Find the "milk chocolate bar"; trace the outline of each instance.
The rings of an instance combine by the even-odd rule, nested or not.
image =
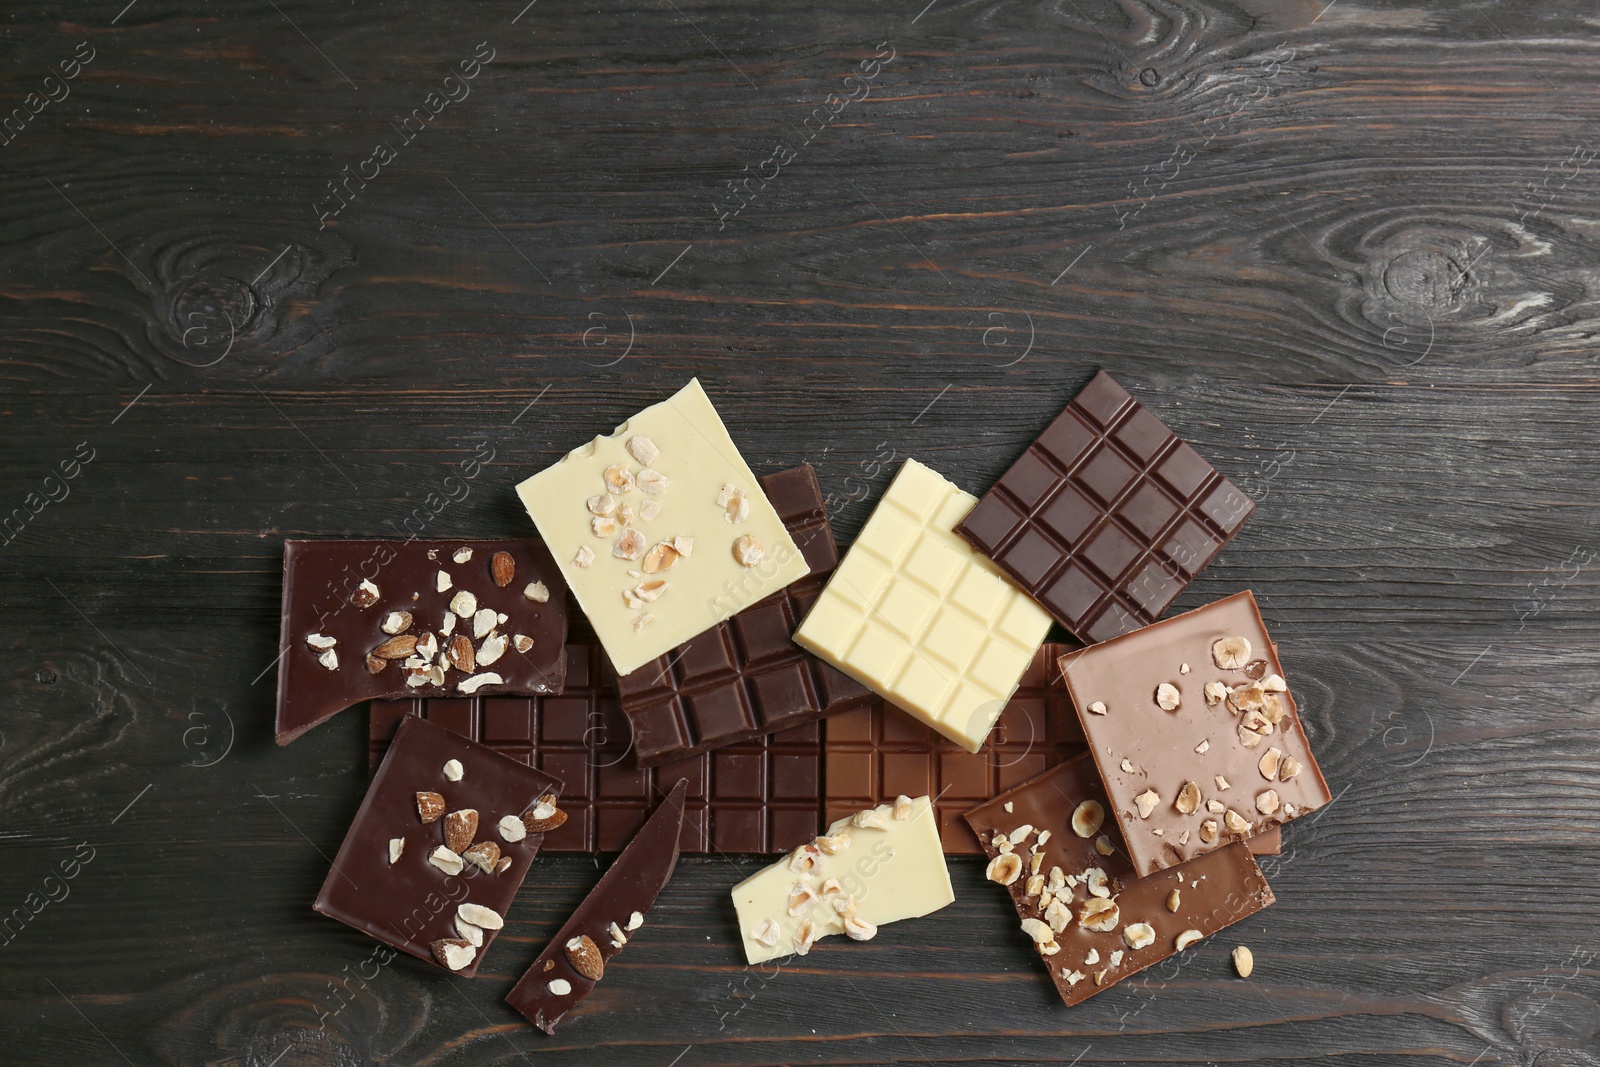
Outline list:
[[[546,1033],[552,1034],[559,1021],[603,979],[606,966],[632,940],[637,938],[659,893],[670,878],[677,863],[687,781],[679,780],[505,999],[508,1003]]]
[[[400,723],[392,745],[372,781],[315,902],[315,910],[373,936],[385,943],[465,977],[474,976],[542,842],[541,826],[558,821],[561,780],[487,749],[449,730],[412,715]]]
[[[1007,888],[1019,916],[1024,936],[1041,958],[1063,1001],[1070,1006],[1175,954],[1274,903],[1274,894],[1242,841],[1141,879],[1127,856],[1115,824],[1106,818],[1107,801],[1092,761],[1084,755],[1060,765],[968,812],[966,818],[988,854],[987,878]]]
[[[548,552],[537,539],[428,541],[286,541],[275,740],[281,746],[345,708],[370,699],[560,692],[565,674],[566,586]]]
[[[1313,756],[1288,682],[1251,593],[1246,591],[1060,658],[1063,676],[1110,799],[1110,811],[1122,830],[1135,869],[1146,875],[1279,826],[1329,803],[1331,794]]]
[[[618,693],[623,713],[632,723],[633,757],[640,767],[651,767],[810,722],[871,703],[875,695],[859,683],[795,644],[790,637],[836,568],[839,558],[814,469],[806,465],[762,478],[759,483],[810,567],[807,575],[690,640],[678,648],[619,679]]]
[[[1240,529],[1256,505],[1102,370],[1086,386],[965,517],[956,531],[998,564],[1075,636],[1091,644],[1153,622]]]

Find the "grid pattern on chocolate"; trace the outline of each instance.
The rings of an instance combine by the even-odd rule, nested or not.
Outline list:
[[[1232,538],[1254,510],[1254,502],[1103,371],[1098,373],[989,491],[956,530],[1031,592],[1053,617],[1084,641],[1098,642],[1153,622]]]
[[[983,851],[962,816],[974,805],[1086,751],[1079,720],[1059,682],[1055,658],[1077,645],[1045,644],[1037,654],[980,752],[973,754],[947,740],[896,707],[880,700],[872,706],[825,720],[826,819],[830,821],[895,799],[898,795],[933,797],[943,850],[948,854],[979,854]]]
[[[795,637],[796,641],[819,653],[946,736],[975,752],[1048,632],[1049,618],[1037,604],[952,531],[976,500],[927,467],[908,458]]]
[[[632,727],[633,756],[640,767],[654,766],[796,726],[869,703],[874,698],[867,688],[793,643],[791,636],[839,563],[837,551],[815,471],[807,465],[761,478],[762,488],[807,560],[811,573],[617,681],[619,702]],[[718,590],[719,597],[739,597],[741,589]]]
[[[544,837],[546,851],[587,853],[620,850],[643,823],[649,812],[680,777],[690,781],[682,834],[682,850],[689,854],[762,853],[788,850],[814,838],[822,824],[821,801],[822,747],[820,723],[811,723],[650,769],[638,769],[631,760],[629,727],[616,701],[615,679],[597,645],[569,645],[566,690],[558,696],[439,699],[372,702],[370,722],[370,767],[376,768],[400,719],[412,712],[564,781],[560,804],[569,821]]]

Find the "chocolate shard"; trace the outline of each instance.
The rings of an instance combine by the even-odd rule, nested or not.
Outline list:
[[[283,746],[345,708],[372,699],[560,693],[565,678],[566,586],[546,547],[539,540],[285,541],[276,723],[276,742]],[[445,651],[458,636],[477,649],[477,674],[461,671]],[[509,555],[519,580],[508,587],[497,586],[491,560]],[[533,641],[526,653],[512,653],[499,647],[519,634]],[[524,583],[542,582],[550,595],[537,602],[524,595]],[[481,636],[474,630],[474,610],[495,626]],[[488,613],[507,616],[503,622],[489,619]]]
[[[518,815],[542,796],[560,793],[561,780],[413,715],[401,721],[385,760],[372,780],[314,904],[314,909],[418,958],[446,967],[434,945],[441,941],[454,948],[450,961],[463,964],[451,972],[468,978],[475,974],[499,929],[483,929],[481,947],[469,955],[454,943],[463,936],[456,919],[462,907],[505,915],[543,841],[540,835],[527,835],[514,842],[495,835],[499,869],[491,874],[457,860],[440,865],[433,857],[443,846],[443,819],[425,822],[419,816],[419,796],[444,794],[450,804],[477,811],[486,838],[503,817]],[[460,762],[464,773],[458,781],[448,780],[443,765],[452,760]]]
[[[657,897],[673,873],[680,853],[679,842],[688,779],[680,779],[506,998],[508,1003],[546,1033],[551,1035],[563,1017],[593,989],[597,980],[589,975],[603,973],[604,966],[638,933]]]
[[[634,758],[639,767],[653,767],[868,705],[875,696],[864,686],[793,643],[791,635],[840,563],[820,486],[810,464],[760,478],[761,487],[810,567],[810,573],[618,680],[618,698],[632,729]]]
[[[1071,633],[1087,642],[1102,641],[1154,621],[1239,530],[1254,510],[1254,502],[1102,370],[1096,375],[955,528],[959,534],[1004,569]]]
[[[1064,1003],[1072,1005],[1271,905],[1276,898],[1246,845],[1239,842],[1142,879],[1127,857],[1125,842],[1113,819],[1106,816],[1108,802],[1093,762],[1087,754],[1057,766],[965,814],[990,859],[987,876],[1008,890],[1023,929],[1015,938],[1039,956]],[[1052,830],[1041,846],[1039,827]],[[1034,853],[1039,854],[1038,873],[1032,873]]]

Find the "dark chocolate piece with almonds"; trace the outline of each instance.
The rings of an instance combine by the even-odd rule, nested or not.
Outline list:
[[[560,693],[565,675],[566,586],[542,541],[524,539],[432,541],[286,541],[276,726],[277,744],[284,745],[341,710],[370,699],[472,695]]]
[[[1110,798],[1110,814],[1122,828],[1135,869],[1147,875],[1239,840],[1251,839],[1328,804],[1332,796],[1314,759],[1290,687],[1251,593],[1245,591],[1111,640],[1060,657],[1062,674]]]
[[[1102,641],[1154,621],[1239,530],[1254,510],[1254,502],[1103,371],[1097,374],[957,526],[957,532],[1011,575],[1060,623],[1085,642]]]
[[[839,558],[814,468],[805,465],[761,478],[761,487],[810,567],[810,573],[618,680],[621,709],[632,723],[633,757],[639,767],[652,767],[808,723],[871,703],[874,697],[867,688],[793,643],[791,636],[837,567]]]
[[[1020,918],[1024,940],[1039,954],[1064,1003],[1072,1005],[1195,944],[1273,903],[1275,896],[1245,844],[1238,842],[1143,879],[1137,876],[1114,822],[1106,817],[1107,800],[1092,761],[1085,755],[1060,765],[966,813],[965,817],[989,856],[987,878],[1007,888]]]
[[[546,1033],[551,1035],[562,1018],[584,998],[603,977],[605,967],[647,924],[648,913],[672,874],[679,857],[679,839],[688,780],[679,780],[505,999],[508,1003]]]
[[[391,946],[469,978],[475,974],[541,844],[542,835],[527,832],[522,816],[543,802],[559,804],[561,781],[414,715],[401,722],[384,761],[373,778],[315,902],[315,910],[366,933]],[[445,846],[452,834],[457,844],[469,840],[460,853]]]

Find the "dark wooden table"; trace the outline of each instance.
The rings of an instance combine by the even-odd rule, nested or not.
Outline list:
[[[0,833],[0,1061],[10,1064],[715,1064],[1324,1062],[1600,1065],[1600,817],[1596,341],[1600,294],[1600,25],[1583,3],[1198,0],[541,3],[101,0],[67,6],[21,0],[5,5],[0,148],[1,638]],[[590,859],[542,857],[487,968],[470,983],[402,958],[372,974],[372,942],[309,908],[364,785],[363,714],[347,713],[284,750],[270,739],[282,539],[399,534],[409,517],[446,536],[528,533],[512,483],[698,373],[755,468],[816,463],[848,543],[903,456],[918,457],[973,491],[988,485],[1096,367],[1109,368],[1261,502],[1255,519],[1178,606],[1252,587],[1280,643],[1337,802],[1288,831],[1285,855],[1266,864],[1280,903],[1232,934],[1070,1011],[1061,1007],[976,859],[951,863],[959,900],[944,912],[765,971],[743,967],[725,893],[757,861],[685,860],[650,928],[554,1039],[526,1027],[501,997],[598,872]],[[443,479],[473,454],[493,456],[463,496]],[[1226,951],[1252,945],[1256,977],[1233,978]]]

